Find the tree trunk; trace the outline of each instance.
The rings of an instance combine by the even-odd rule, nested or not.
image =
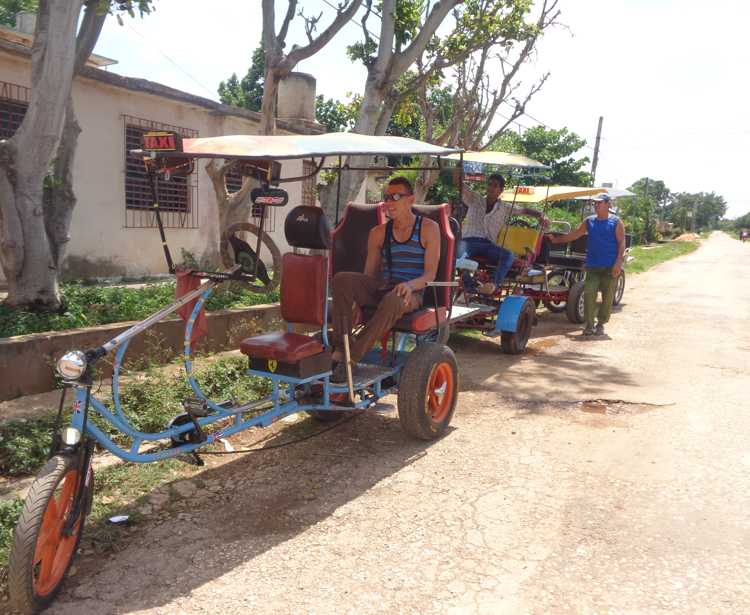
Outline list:
[[[336,222],[336,203],[339,192],[338,181],[341,181],[339,205],[339,219],[347,203],[355,199],[359,192],[366,176],[365,171],[348,171],[344,170],[331,184],[321,187],[319,194],[321,205],[331,223]],[[366,135],[384,134],[385,130],[379,131],[379,124],[383,124],[385,93],[374,84],[374,77],[370,76],[367,81],[365,93],[356,123],[353,132]],[[353,156],[346,159],[345,164],[355,167],[366,167],[370,162],[369,157]],[[387,126],[390,115],[384,124]]]
[[[274,68],[268,67],[266,71],[263,90],[263,95],[261,107],[261,113],[262,115],[260,127],[260,134],[265,135],[271,135],[275,134],[276,126],[276,98],[279,82],[279,78]]]
[[[0,254],[9,289],[7,303],[13,306],[27,306],[37,309],[58,309],[60,302],[56,267],[61,250],[60,246],[53,248],[45,225],[44,181],[58,146],[70,97],[76,52],[76,30],[83,0],[41,0],[38,11],[37,28],[32,49],[32,95],[24,120],[15,135],[0,147],[0,205],[2,232],[0,239]],[[65,216],[52,222],[57,237],[57,230]]]
[[[69,233],[73,210],[77,201],[73,188],[73,168],[77,146],[78,137],[81,130],[76,118],[71,97],[68,101],[64,126],[53,168],[53,176],[45,187],[44,196],[45,223],[47,235],[49,239],[53,263],[59,279],[60,270],[66,246],[70,239]]]

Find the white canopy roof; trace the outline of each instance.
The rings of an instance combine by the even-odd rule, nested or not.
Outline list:
[[[463,153],[463,157],[464,161],[501,166],[521,168],[528,168],[549,169],[547,165],[523,155],[494,151],[468,151]],[[445,157],[453,160],[460,160],[460,155],[456,153]]]
[[[615,199],[629,197],[635,197],[636,194],[628,190],[624,189],[620,189],[608,187],[606,188],[600,188],[600,192],[606,192],[613,200]],[[590,200],[590,196],[583,196],[581,197],[577,197],[578,200]]]
[[[237,135],[187,139],[183,139],[183,149],[182,153],[170,152],[165,155],[183,155],[199,158],[236,158],[280,160],[329,156],[370,155],[386,155],[401,156],[424,155],[441,156],[458,152],[458,149],[438,146],[405,137],[360,135],[355,133],[328,133],[319,135]]]

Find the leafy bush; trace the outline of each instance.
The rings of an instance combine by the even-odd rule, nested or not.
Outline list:
[[[147,285],[141,288],[89,286],[78,284],[65,284],[62,289],[65,308],[62,313],[39,313],[13,309],[0,303],[0,337],[5,337],[47,331],[56,331],[133,320],[140,320],[171,303],[174,299],[175,288],[174,281]],[[237,284],[227,284],[215,291],[205,305],[209,311],[278,302],[278,292],[260,294],[251,292]]]
[[[20,499],[14,499],[12,500],[0,500],[0,568],[7,566],[11,546],[14,528],[21,513],[24,501]]]
[[[54,422],[54,416],[47,416],[34,419],[25,419],[9,422],[0,426],[0,473],[12,476],[26,474],[35,470],[45,462],[51,445]]]
[[[135,430],[147,432],[161,431],[172,417],[183,412],[182,401],[194,395],[182,373],[169,373],[159,370],[150,370],[137,379],[124,385],[121,392],[121,406]],[[12,421],[0,426],[0,472],[13,476],[33,473],[45,462],[51,443],[55,417],[47,416],[34,419]],[[196,370],[195,375],[200,387],[209,398],[222,401],[229,399],[241,402],[250,402],[268,394],[269,388],[268,381],[245,375],[247,360],[242,357],[229,357],[216,360]],[[129,439],[92,412],[90,419],[119,444],[129,444]],[[63,420],[63,426],[68,423],[68,414]]]

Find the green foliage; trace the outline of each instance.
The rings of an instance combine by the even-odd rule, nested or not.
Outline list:
[[[750,228],[750,211],[742,216],[739,217],[728,223],[728,227],[731,228],[738,229],[736,230]]]
[[[627,232],[633,236],[633,240],[634,244],[649,243],[656,239],[657,223],[658,218],[655,200],[651,197],[647,197],[639,194],[637,197],[633,198],[622,199],[618,205],[619,211],[619,216],[623,221]]]
[[[74,283],[63,285],[62,292],[65,307],[62,313],[45,313],[19,310],[0,304],[0,338],[46,331],[56,331],[125,321],[140,320],[174,301],[175,286],[173,282],[150,284],[140,288],[89,286]],[[208,311],[244,307],[278,301],[278,292],[260,294],[251,292],[241,286],[226,284],[213,293],[206,304]]]
[[[630,250],[630,255],[635,258],[627,264],[625,268],[630,273],[641,273],[660,263],[670,259],[690,253],[697,249],[700,244],[698,241],[674,241],[668,243],[650,247],[641,246],[635,247]]]
[[[7,565],[9,557],[13,534],[14,529],[22,510],[24,502],[22,499],[17,498],[12,500],[0,500],[0,570]]]
[[[194,395],[182,372],[176,372],[168,369],[148,369],[144,374],[124,383],[121,393],[121,406],[134,428],[146,432],[157,432],[163,430],[170,419],[183,412],[182,401]],[[32,474],[44,464],[51,445],[54,422],[54,416],[44,416],[39,418],[11,421],[0,426],[0,473],[12,476]],[[243,357],[225,357],[210,362],[195,371],[196,380],[208,398],[221,401],[230,399],[245,403],[261,398],[269,392],[268,380],[246,376],[247,360]],[[130,439],[92,412],[91,419],[116,442],[122,445],[129,445]],[[66,425],[69,421],[69,411],[63,418],[62,424]]]
[[[673,195],[669,203],[665,208],[665,218],[684,229],[694,229],[698,231],[705,229],[713,229],[718,228],[719,220],[726,214],[727,204],[723,197],[712,192],[708,193],[702,192],[698,193],[678,193]]]
[[[545,214],[550,221],[557,222],[566,222],[570,224],[572,231],[579,226],[581,222],[580,209],[581,208],[573,205],[566,208],[566,207],[557,206],[547,208]]]
[[[218,92],[221,102],[227,104],[260,112],[263,95],[263,84],[265,73],[265,60],[264,51],[262,45],[254,50],[251,59],[251,64],[245,76],[240,80],[234,72],[226,81],[219,82]]]
[[[16,13],[23,11],[35,12],[38,7],[38,0],[0,0],[0,25],[6,26],[11,28],[15,27],[16,20],[15,17]]]
[[[0,473],[7,475],[17,475],[31,473],[45,462],[51,445],[55,417],[47,416],[36,419],[23,419],[9,422],[0,426]]]
[[[578,158],[574,155],[586,145],[586,141],[575,133],[563,128],[558,130],[546,128],[542,126],[536,126],[525,130],[521,135],[511,132],[506,132],[487,148],[494,151],[501,151],[526,155],[551,167],[550,177],[533,180],[528,183],[545,184],[550,182],[557,185],[589,186],[593,183],[590,173],[582,169],[591,162],[587,156]]]
[[[361,101],[361,97],[355,96],[350,103],[345,103],[332,99],[327,99],[322,95],[317,95],[315,103],[315,115],[318,122],[326,127],[327,132],[347,132],[352,130],[356,121],[359,108]]]

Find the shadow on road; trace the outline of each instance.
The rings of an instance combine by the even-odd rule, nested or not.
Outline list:
[[[506,355],[501,352],[499,340],[480,337],[474,333],[453,335],[449,343],[456,353],[459,361],[462,391],[492,391],[507,399],[547,399],[554,401],[594,398],[602,396],[602,386],[609,382],[629,386],[637,386],[629,373],[606,362],[606,345],[611,339],[608,335],[592,338],[580,336],[581,326],[570,324],[564,315],[541,312],[539,323],[533,330],[526,351],[520,355]],[[559,351],[554,349],[561,342],[560,335],[576,342],[574,349]]]
[[[245,456],[203,472],[192,479],[204,484],[219,481],[224,488],[214,494],[199,490],[194,497],[172,505],[162,524],[147,522],[132,529],[133,542],[120,552],[109,556],[80,557],[77,561],[80,570],[67,584],[52,613],[82,612],[86,607],[81,601],[90,598],[109,603],[107,612],[124,613],[162,606],[189,594],[193,590],[324,521],[343,505],[353,501],[385,479],[425,455],[430,443],[412,440],[403,434],[397,418],[376,413],[367,413],[325,434],[296,445]],[[318,427],[310,420],[285,428],[276,437],[265,441],[266,446],[290,439],[290,432],[310,431]]]

